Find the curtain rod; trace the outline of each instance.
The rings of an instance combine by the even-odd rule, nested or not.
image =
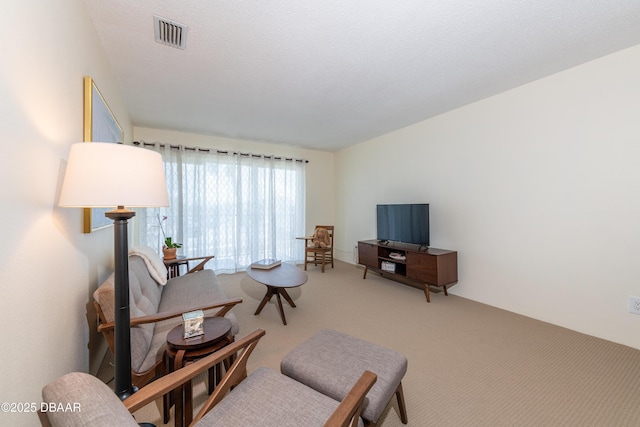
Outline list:
[[[309,161],[304,159],[299,159],[283,157],[279,156],[267,155],[260,155],[256,154],[222,150],[214,149],[203,148],[193,147],[188,147],[184,146],[185,150],[197,151],[195,150],[219,154],[229,154],[242,156],[247,157],[264,158],[278,160],[292,161],[304,163],[309,163]],[[133,141],[134,145],[150,146],[154,146],[157,144],[141,141]],[[178,149],[181,147],[177,145],[168,145],[172,149]],[[160,143],[160,148],[165,148],[166,145],[164,143]]]

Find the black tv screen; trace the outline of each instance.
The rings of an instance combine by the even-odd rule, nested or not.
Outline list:
[[[429,246],[430,242],[429,227],[429,204],[387,204],[383,205],[377,205],[377,239],[380,241],[388,241],[401,242]]]

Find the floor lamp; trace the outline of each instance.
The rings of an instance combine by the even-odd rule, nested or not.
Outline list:
[[[117,208],[104,214],[114,221],[114,253],[115,273],[114,277],[115,297],[114,329],[115,357],[115,393],[123,400],[135,392],[131,377],[131,353],[130,330],[128,249],[127,221],[136,213],[126,208],[137,207],[163,207],[169,204],[163,165],[161,155],[151,150],[120,144],[93,142],[72,144],[64,178],[59,205],[65,207]]]

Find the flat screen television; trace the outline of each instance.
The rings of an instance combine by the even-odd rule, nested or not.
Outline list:
[[[377,205],[377,240],[382,241],[390,241],[416,244],[428,247],[430,243],[429,224],[429,204],[386,204],[382,205]]]

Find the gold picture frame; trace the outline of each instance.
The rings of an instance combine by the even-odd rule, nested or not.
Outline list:
[[[124,139],[124,133],[120,125],[107,104],[94,81],[91,77],[84,76],[84,105],[83,142],[122,143]],[[110,208],[84,208],[83,233],[90,233],[99,229],[105,228],[113,224],[111,220],[105,217],[105,214]]]

